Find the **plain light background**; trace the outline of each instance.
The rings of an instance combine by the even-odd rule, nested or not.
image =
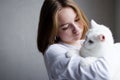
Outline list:
[[[36,43],[37,33],[38,24],[40,11],[42,4],[44,0],[0,0],[0,80],[48,80],[48,77],[44,61],[43,55],[38,51]],[[113,32],[114,38],[115,36],[115,41],[120,41],[120,36],[119,38],[120,31],[119,33],[120,27],[120,22],[119,24],[120,18],[120,0],[75,0],[80,6],[85,13],[89,20],[93,19],[98,23],[103,24],[109,27],[110,27]]]

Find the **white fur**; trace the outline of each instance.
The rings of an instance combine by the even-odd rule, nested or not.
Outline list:
[[[110,47],[111,46],[112,46],[114,41],[112,35],[112,34],[109,28],[104,26],[105,25],[101,25],[97,24],[93,19],[91,22],[91,27],[88,32],[87,32],[85,41],[81,49],[81,56],[86,57],[90,56],[95,57],[101,57],[106,54],[103,53],[108,53],[104,51],[109,51]],[[100,37],[101,35],[104,36],[105,40],[103,41],[100,40]],[[89,41],[92,41],[94,43],[89,43]],[[109,50],[104,50],[107,49]]]
[[[91,20],[91,29],[87,32],[86,36],[88,37],[85,40],[85,41],[80,51],[81,56],[86,58],[93,57],[97,58],[102,57],[104,57],[108,63],[111,76],[111,80],[120,80],[120,61],[119,63],[120,59],[120,43],[114,43],[114,41],[111,30],[107,27],[104,25],[97,24],[94,20]],[[90,39],[92,42],[93,43],[89,43]],[[95,61],[94,59],[93,62]]]
[[[111,80],[120,80],[120,61],[119,63],[120,59],[120,43],[114,43],[114,41],[111,30],[107,27],[104,25],[97,24],[94,20],[91,20],[91,27],[88,31],[86,35],[86,38],[80,50],[80,54],[83,58],[84,57],[81,61],[82,66],[88,66],[92,64],[94,62],[100,57],[104,57],[108,63],[111,76]],[[67,53],[67,56],[71,57],[75,55],[76,53],[78,56],[78,52],[72,51],[71,51]],[[68,56],[70,55],[72,54],[72,56]]]

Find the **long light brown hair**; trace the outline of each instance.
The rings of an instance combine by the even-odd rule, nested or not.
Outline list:
[[[57,19],[58,21],[57,16],[58,12],[63,8],[67,7],[71,7],[76,13],[77,15],[80,19],[84,25],[84,29],[83,33],[82,38],[84,38],[85,34],[88,29],[88,22],[86,18],[86,17],[83,12],[76,3],[72,0],[45,0],[41,9],[40,18],[39,18],[38,33],[37,40],[37,44],[39,51],[43,53],[43,55],[45,51],[48,46],[54,43],[59,42],[59,39],[55,38],[57,34],[58,30],[58,23]]]

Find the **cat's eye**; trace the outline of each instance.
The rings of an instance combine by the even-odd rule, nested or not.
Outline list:
[[[95,43],[91,40],[87,41],[91,44]]]

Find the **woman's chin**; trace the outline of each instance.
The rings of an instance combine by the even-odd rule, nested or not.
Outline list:
[[[81,37],[79,36],[75,36],[74,39],[76,40],[80,40]]]

